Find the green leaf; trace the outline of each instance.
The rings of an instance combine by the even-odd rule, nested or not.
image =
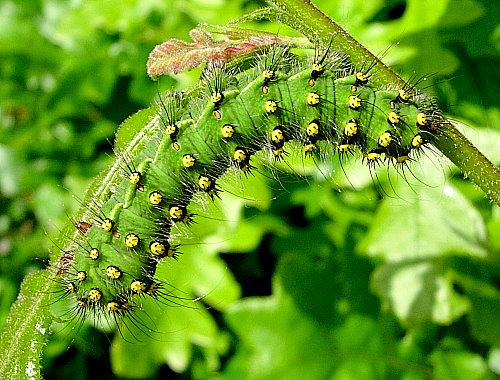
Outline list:
[[[462,255],[474,257],[487,257],[487,236],[486,229],[482,216],[474,206],[459,192],[451,186],[415,185],[402,184],[396,191],[396,198],[385,198],[376,213],[370,229],[359,250],[374,258],[378,258],[388,261],[405,261],[426,258],[444,257],[450,255]],[[430,180],[433,176],[427,176],[426,181]],[[424,172],[430,175],[430,170]],[[424,178],[418,174],[414,175]]]
[[[132,139],[137,136],[141,129],[150,122],[152,117],[157,116],[158,111],[157,107],[148,107],[150,108],[143,109],[130,116],[123,122],[121,124],[116,134],[115,141],[115,148],[120,149],[125,149]]]
[[[364,314],[350,313],[344,318],[336,318],[334,325],[325,325],[303,313],[296,300],[292,299],[282,287],[279,277],[275,277],[272,297],[248,298],[239,302],[226,313],[226,321],[240,340],[236,351],[222,374],[223,379],[344,379],[383,379],[392,374],[420,375],[429,373],[429,369],[422,365],[398,357],[390,342],[392,331],[389,325]],[[418,376],[409,378],[422,378]]]
[[[223,378],[230,379],[275,379],[332,378],[338,364],[339,348],[345,344],[340,335],[336,338],[332,331],[321,326],[300,312],[290,297],[284,293],[276,282],[272,297],[264,298],[250,298],[233,307],[226,315],[227,323],[240,339],[238,349],[225,370]],[[373,322],[368,318],[358,317],[357,322],[352,324],[352,328],[346,327],[342,332],[344,336],[353,333],[358,340],[345,350],[371,347],[376,350],[379,345],[378,338],[373,332]],[[362,373],[369,376],[375,374],[369,365],[360,365],[354,375]]]
[[[22,167],[19,162],[19,159],[13,151],[6,146],[0,144],[0,196],[6,197],[10,197],[15,194],[18,190],[19,184],[19,180],[20,172],[22,172]]]
[[[500,321],[498,317],[500,314],[500,291],[494,285],[478,279],[467,278],[462,280],[463,285],[470,300],[472,306],[469,318],[473,335],[481,341],[496,346],[500,346]]]
[[[415,262],[402,262],[386,264],[381,267],[373,274],[373,289],[390,307],[399,319],[405,324],[413,326],[431,321],[440,324],[451,324],[469,310],[470,306],[467,298],[458,294],[453,288],[453,281],[446,268],[442,267],[439,262],[427,261]]]
[[[116,335],[111,347],[111,361],[114,373],[119,376],[127,378],[147,378],[155,375],[161,365],[165,363],[173,370],[180,373],[188,370],[196,346],[203,349],[207,358],[216,357],[217,361],[206,361],[212,371],[217,370],[220,364],[218,360],[219,355],[227,349],[227,344],[225,336],[219,333],[215,322],[207,311],[201,306],[197,308],[179,307],[180,306],[165,307],[165,305],[152,305],[146,300],[146,307],[150,312],[151,319],[155,324],[155,330],[162,333],[152,333],[154,339],[148,339],[135,328],[130,326],[133,335],[128,331],[123,330],[123,336]],[[160,313],[160,307],[164,310]]]
[[[432,353],[430,359],[434,366],[434,378],[439,379],[470,380],[481,379],[485,379],[488,371],[485,361],[479,354],[469,352],[465,350],[439,349]]]

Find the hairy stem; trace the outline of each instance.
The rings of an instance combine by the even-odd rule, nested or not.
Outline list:
[[[381,62],[378,58],[356,40],[346,31],[317,8],[308,0],[270,0],[284,12],[294,16],[290,18],[297,24],[292,26],[304,33],[309,38],[313,40],[319,40],[326,46],[331,46],[332,49],[341,51],[347,54],[351,57],[352,62],[372,62],[376,67],[370,79],[381,85],[389,82],[404,85],[405,81]]]
[[[475,184],[481,188],[490,199],[500,205],[500,169],[491,162],[464,136],[450,123],[447,123],[442,126],[442,130],[439,137],[433,143],[438,149],[456,165],[460,168],[464,176],[470,177]]]
[[[376,67],[372,80],[379,84],[390,83],[404,85],[405,81],[385,65],[341,27],[319,10],[308,0],[270,0],[284,12],[293,16],[295,26],[309,38],[320,41],[326,46],[331,45],[333,49],[340,50],[349,55],[353,62],[373,62]],[[450,123],[443,123],[442,132],[432,143],[460,169],[464,176],[468,177],[477,184],[493,202],[500,204],[500,170],[492,163]]]

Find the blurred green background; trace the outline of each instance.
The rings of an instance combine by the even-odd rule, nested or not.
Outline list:
[[[500,376],[500,213],[474,185],[462,179],[461,173],[431,150],[404,175],[390,181],[382,173],[374,184],[366,167],[356,165],[324,167],[307,166],[308,181],[300,181],[292,174],[268,172],[264,169],[244,183],[230,177],[224,197],[209,210],[202,210],[178,262],[162,264],[158,275],[192,297],[204,297],[192,308],[145,305],[162,335],[135,345],[86,325],[76,337],[58,327],[47,345],[43,363],[45,379],[181,378],[268,379],[492,379]],[[223,24],[265,4],[259,1],[225,1],[109,0],[105,1],[3,0],[0,4],[0,318],[2,328],[23,276],[47,265],[52,241],[77,208],[90,181],[112,161],[112,141],[118,125],[129,115],[154,103],[157,87],[146,75],[145,66],[149,52],[158,44],[172,37],[188,40],[188,32],[200,22]],[[315,3],[375,53],[384,53],[384,61],[407,78],[429,77],[421,86],[439,98],[439,104],[452,119],[465,122],[458,127],[498,165],[500,161],[500,103],[497,92],[500,79],[500,3],[486,0],[408,0],[374,1],[324,0]],[[198,78],[199,70],[160,80],[159,90],[183,89]],[[284,33],[286,28],[258,22],[248,26]]]

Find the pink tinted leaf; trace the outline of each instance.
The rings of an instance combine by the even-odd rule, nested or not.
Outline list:
[[[194,42],[190,43],[176,39],[171,39],[155,47],[149,56],[147,64],[147,71],[149,76],[156,76],[166,74],[172,72],[176,74],[188,69],[192,69],[201,65],[206,62],[229,62],[240,57],[251,54],[263,46],[282,41],[277,36],[266,34],[262,34],[253,36],[249,36],[243,39],[234,40],[228,39],[221,41],[217,41],[213,39],[211,34],[205,30],[197,28],[190,31],[190,35]]]

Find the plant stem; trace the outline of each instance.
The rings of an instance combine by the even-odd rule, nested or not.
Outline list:
[[[349,55],[353,62],[373,62],[375,69],[370,79],[379,85],[390,83],[402,86],[406,83],[403,79],[386,66],[375,56],[332,20],[313,5],[310,0],[271,0],[276,6],[289,15],[297,23],[297,27],[309,38],[313,40],[320,40],[325,47],[331,45],[333,49],[342,51]],[[492,163],[464,136],[450,123],[445,122],[441,127],[439,134],[432,143],[439,150],[459,168],[464,176],[468,177],[477,184],[493,202],[500,204],[500,170]]]
[[[433,142],[434,146],[438,149],[459,168],[465,177],[469,177],[477,186],[481,188],[490,199],[500,205],[500,169],[490,161],[463,135],[450,123],[444,123],[440,129],[440,135]]]
[[[356,40],[346,31],[317,8],[308,0],[270,0],[283,11],[289,14],[291,19],[295,20],[298,28],[309,38],[313,40],[320,40],[326,46],[331,46],[332,49],[341,51],[350,56],[352,62],[372,62],[376,67],[369,79],[381,85],[389,83],[387,82],[403,85],[406,83],[403,79],[391,70],[367,49]]]

